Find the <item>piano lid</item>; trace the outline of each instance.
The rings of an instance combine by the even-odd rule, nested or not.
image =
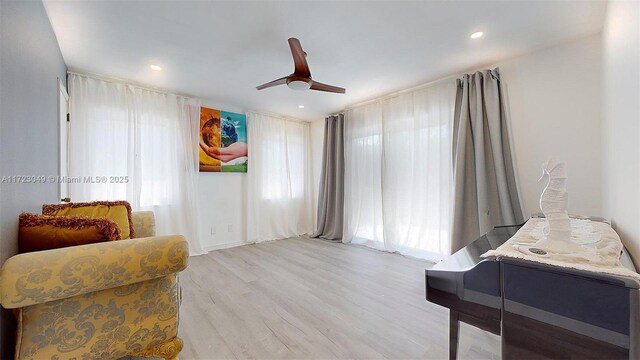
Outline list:
[[[500,226],[496,227],[491,231],[471,243],[433,266],[429,271],[466,271],[474,267],[480,263],[489,260],[479,257],[486,252],[496,249],[514,235],[522,225],[513,225],[509,226]]]

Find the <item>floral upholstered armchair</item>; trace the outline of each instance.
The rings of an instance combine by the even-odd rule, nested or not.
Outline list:
[[[153,212],[134,212],[132,218],[137,238],[19,254],[7,260],[0,271],[0,302],[4,308],[15,309],[18,321],[16,352],[15,359],[116,359],[128,356],[174,359],[183,347],[182,340],[177,337],[179,313],[180,293],[177,274],[187,267],[188,244],[182,236],[155,236]]]

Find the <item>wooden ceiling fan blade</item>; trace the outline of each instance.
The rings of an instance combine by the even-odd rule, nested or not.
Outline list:
[[[258,86],[257,85],[257,90],[261,90],[267,88],[275,86],[280,85],[286,84],[288,76],[286,76]]]
[[[295,38],[289,38],[288,40],[291,50],[294,61],[295,68],[294,73],[301,76],[311,77],[310,69],[307,63],[305,53],[302,48],[299,40]]]
[[[323,91],[327,92],[340,93],[344,94],[347,91],[343,88],[342,88],[325,84],[317,82],[318,81],[312,81],[312,83],[310,89],[314,90]]]

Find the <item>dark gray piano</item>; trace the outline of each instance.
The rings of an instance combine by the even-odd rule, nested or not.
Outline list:
[[[502,337],[502,359],[640,359],[640,283],[634,279],[560,268],[511,259],[481,258],[481,254],[498,247],[515,234],[522,225],[497,227],[426,271],[426,300],[450,309],[450,359],[456,358],[460,320]],[[622,263],[630,269],[637,271],[628,253],[624,250],[621,256]]]

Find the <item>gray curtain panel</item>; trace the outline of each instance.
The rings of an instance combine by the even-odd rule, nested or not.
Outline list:
[[[457,91],[454,117],[453,140],[454,198],[452,242],[452,252],[456,251],[490,230],[495,226],[522,223],[524,220],[516,185],[515,174],[507,127],[507,117],[499,71],[495,69],[468,74],[457,80]]]
[[[323,149],[323,156],[318,201],[317,228],[312,237],[317,237],[334,240],[342,239],[343,229],[344,191],[344,114],[328,116],[325,120],[324,142]]]

